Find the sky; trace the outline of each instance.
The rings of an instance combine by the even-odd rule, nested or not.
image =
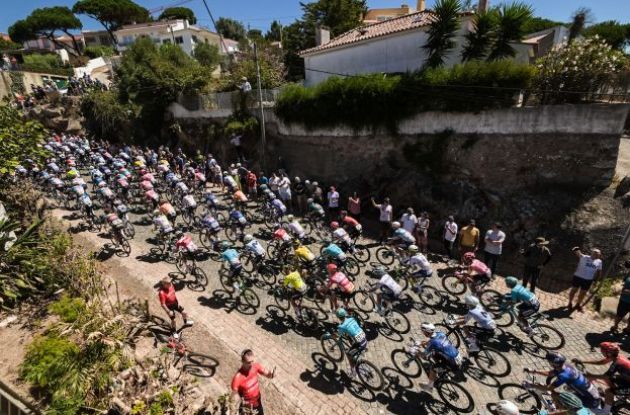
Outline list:
[[[283,24],[289,24],[301,16],[300,0],[206,0],[215,19],[219,17],[230,17],[240,21],[251,28],[266,31],[273,20],[278,20]],[[559,21],[569,21],[573,11],[581,7],[586,7],[592,10],[595,21],[615,20],[626,23],[630,23],[630,0],[523,0],[534,7],[536,15]],[[76,0],[0,0],[0,32],[6,33],[9,26],[17,20],[25,17],[35,8],[63,5],[72,7]],[[212,31],[212,24],[201,0],[134,0],[139,4],[150,10],[179,4],[193,9],[201,25],[209,27]],[[416,0],[368,0],[369,8],[392,7],[399,7],[403,2],[415,6]],[[85,29],[101,29],[99,22],[80,16]],[[427,7],[431,7],[435,0],[427,0]],[[490,4],[499,4],[500,0],[490,0]]]

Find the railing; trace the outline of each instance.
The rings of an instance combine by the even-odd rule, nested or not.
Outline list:
[[[232,110],[240,106],[244,95],[239,91],[229,92],[208,94],[200,95],[198,104],[199,109],[208,110]],[[274,89],[266,89],[262,90],[262,95],[263,107],[274,107],[282,88],[276,88]],[[247,95],[245,100],[247,108],[259,108],[259,98],[257,89],[252,89]],[[178,103],[188,107],[191,103],[189,99],[183,98]]]
[[[41,413],[31,405],[22,400],[9,386],[0,381],[0,414],[5,415],[38,415]]]

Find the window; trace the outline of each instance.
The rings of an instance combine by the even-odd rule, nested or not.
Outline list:
[[[178,44],[182,44],[184,43],[183,38],[182,36],[177,36],[179,37],[175,37],[175,43]]]
[[[131,36],[124,36],[123,39],[122,43],[123,45],[127,45],[133,43],[133,37]]]

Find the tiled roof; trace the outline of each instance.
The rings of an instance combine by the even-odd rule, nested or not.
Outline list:
[[[422,11],[402,16],[356,28],[342,34],[336,37],[327,43],[319,46],[302,51],[299,55],[304,55],[325,50],[380,37],[391,34],[427,26],[431,21],[433,14],[428,11]]]

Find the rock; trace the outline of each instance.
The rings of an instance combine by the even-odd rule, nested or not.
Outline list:
[[[132,408],[127,405],[118,398],[113,398],[111,401],[111,408],[121,414],[126,415],[131,414]]]
[[[604,297],[601,302],[600,310],[600,314],[604,316],[612,316],[616,315],[616,311],[619,301],[619,297]]]
[[[626,208],[630,207],[630,191],[629,191],[622,196],[620,200],[622,204],[623,207]]]
[[[43,108],[42,109],[42,114],[47,117],[50,118],[54,118],[62,116],[62,108],[56,107],[45,107]]]
[[[628,192],[630,192],[630,176],[625,176],[619,183],[616,188],[614,195],[615,198],[622,196],[627,196]]]

